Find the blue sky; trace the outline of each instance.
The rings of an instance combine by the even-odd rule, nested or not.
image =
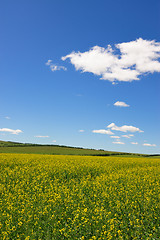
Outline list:
[[[57,144],[109,150],[146,153],[160,153],[160,113],[159,109],[160,101],[160,37],[159,33],[160,17],[160,4],[159,0],[145,1],[114,0],[96,1],[51,0],[43,1],[22,1],[7,1],[1,1],[0,12],[0,28],[1,34],[0,43],[0,63],[1,67],[0,76],[1,91],[0,98],[0,140],[6,140],[47,144]]]

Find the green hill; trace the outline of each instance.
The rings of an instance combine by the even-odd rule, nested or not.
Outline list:
[[[37,144],[23,143],[7,141],[0,141],[0,153],[16,153],[41,154],[60,155],[82,155],[87,156],[85,155],[105,156],[118,155],[120,156],[125,155],[125,156],[129,155],[136,156],[146,156],[148,155],[141,154],[137,154],[121,152],[105,151],[102,149],[98,150],[92,149],[88,149],[76,147],[63,146],[57,145],[43,145]]]

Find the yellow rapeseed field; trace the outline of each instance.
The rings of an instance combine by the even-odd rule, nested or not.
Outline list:
[[[85,240],[92,239],[129,239],[127,240],[136,239],[159,239],[159,217],[160,213],[159,208],[159,201],[160,159],[156,158],[116,157],[74,156],[59,156],[28,154],[0,154],[0,239],[5,240],[45,240],[56,239],[54,240],[73,239]]]

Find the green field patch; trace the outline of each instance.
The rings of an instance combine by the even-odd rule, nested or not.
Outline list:
[[[128,153],[123,152],[105,151],[101,149],[99,150],[83,148],[66,146],[56,145],[45,145],[31,144],[27,144],[15,142],[10,142],[0,141],[0,153],[21,153],[36,154],[63,155],[72,155],[91,156],[115,156],[113,155],[120,156],[139,156],[148,156],[148,155]]]

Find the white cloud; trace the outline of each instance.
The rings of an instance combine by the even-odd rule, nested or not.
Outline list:
[[[160,56],[160,43],[153,40],[151,41],[140,38],[134,41],[121,43],[115,45],[115,52],[109,44],[106,48],[95,46],[88,51],[84,52],[73,52],[61,58],[64,62],[67,58],[75,66],[76,70],[82,70],[82,72],[89,72],[102,77],[100,79],[112,81],[110,82],[121,81],[130,82],[134,80],[139,80],[140,75],[148,73],[160,72],[160,63],[158,60]]]
[[[129,138],[130,138],[135,135],[131,134],[128,134],[130,135],[122,135],[122,137]]]
[[[118,101],[114,103],[114,106],[123,107],[127,107],[131,106],[127,104],[124,102]]]
[[[143,146],[147,146],[154,147],[157,145],[155,144],[144,143]]]
[[[51,141],[54,143],[57,141],[55,140]]]
[[[113,130],[125,132],[144,132],[138,128],[137,128],[133,126],[124,125],[120,127],[116,126],[115,123],[112,123],[106,127],[111,128],[111,130]]]
[[[7,116],[4,118],[9,120],[11,118]]]
[[[121,135],[123,136],[121,137],[130,138],[130,136],[128,135]]]
[[[136,145],[139,143],[137,142],[131,142],[131,144]]]
[[[75,66],[76,70],[81,70],[84,72],[90,72],[94,74],[99,75],[103,74],[106,70],[107,67],[111,67],[114,63],[116,61],[117,57],[112,54],[112,50],[110,46],[106,49],[98,46],[95,46],[88,51],[83,53],[79,52],[78,53],[74,52],[62,58],[63,61],[69,58],[72,64]]]
[[[50,66],[52,64],[52,60],[48,60],[46,63],[46,65]]]
[[[66,72],[67,68],[63,66],[59,66],[52,63],[52,60],[48,60],[46,63],[46,65],[50,67],[51,71],[65,70]]]
[[[63,66],[51,65],[50,67],[51,71],[65,70],[66,72],[67,68]]]
[[[2,128],[1,127],[0,132],[4,132],[13,134],[18,135],[20,133],[22,133],[22,130],[17,129],[17,130],[10,129],[8,128]]]
[[[91,132],[95,133],[104,134],[113,135],[114,133],[109,130],[101,129],[99,130],[94,130]]]
[[[33,137],[40,138],[49,138],[49,136],[45,136],[37,135],[39,136],[35,136]]]
[[[84,130],[79,130],[79,132],[84,132]]]
[[[135,67],[138,72],[141,73],[151,72],[152,73],[156,71],[156,72],[160,72],[160,62],[157,61],[160,56],[160,43],[153,40],[152,41],[146,40],[142,40],[144,39],[140,38],[135,41],[134,41],[118,44],[116,46],[119,50],[120,48],[121,55],[120,64],[124,67],[128,67],[136,65]]]
[[[125,144],[125,143],[117,141],[118,142],[111,142],[114,144]]]
[[[120,137],[118,136],[110,136],[111,138],[120,139]]]

